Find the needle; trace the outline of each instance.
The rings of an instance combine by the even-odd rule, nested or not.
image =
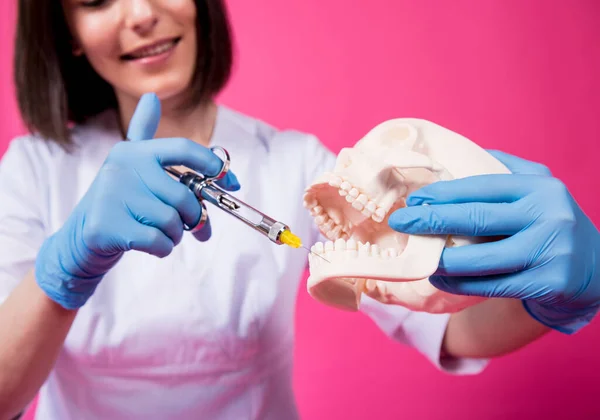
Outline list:
[[[306,250],[311,254],[319,257],[330,264],[330,262],[322,256],[310,250],[310,249],[303,245],[301,239],[286,228],[279,236],[279,240],[283,243],[294,248],[302,248]]]
[[[303,244],[302,248],[306,249],[310,254],[320,257],[320,258],[329,263],[331,262],[329,261],[321,255],[314,252],[309,249],[305,246]]]

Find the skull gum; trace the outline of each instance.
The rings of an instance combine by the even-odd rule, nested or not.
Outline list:
[[[320,231],[329,241],[313,244],[311,251],[324,257],[327,261],[317,256],[309,255],[308,293],[322,303],[342,309],[354,311],[359,310],[362,293],[383,303],[401,305],[413,310],[434,313],[446,313],[455,312],[482,301],[481,297],[454,295],[435,288],[428,279],[437,270],[442,252],[445,247],[461,246],[481,242],[481,238],[450,237],[437,235],[409,235],[397,232],[388,226],[388,217],[396,210],[405,206],[405,198],[414,191],[431,183],[477,175],[511,173],[506,167],[485,150],[461,135],[426,120],[398,118],[386,121],[373,128],[351,148],[345,148],[340,151],[333,172],[324,173],[305,190],[304,205],[310,212]]]

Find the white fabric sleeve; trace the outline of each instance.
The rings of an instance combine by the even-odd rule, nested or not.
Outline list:
[[[369,316],[382,331],[393,340],[414,348],[440,370],[448,374],[461,375],[470,375],[477,374],[483,371],[489,362],[489,359],[461,358],[441,358],[442,343],[451,314],[434,314],[412,311],[398,305],[386,305],[364,294],[361,298],[360,311]]]
[[[364,294],[361,298],[360,311],[371,318],[380,329],[389,337],[395,341],[412,347],[425,357],[441,371],[451,374],[460,375],[477,374],[484,370],[489,361],[485,359],[457,358],[441,358],[442,343],[451,314],[432,314],[424,312],[416,312],[398,305],[386,305]],[[336,155],[329,150],[314,136],[308,136],[306,156],[307,168],[307,187],[315,179],[324,172],[334,170]],[[324,237],[314,224],[313,243],[317,241],[327,241],[328,239]]]
[[[28,138],[22,137],[13,140],[0,161],[0,304],[5,301],[15,287],[34,266],[37,253],[45,237],[45,232],[42,213],[40,204],[47,192],[47,185],[42,176],[43,166],[37,159],[31,143]]]

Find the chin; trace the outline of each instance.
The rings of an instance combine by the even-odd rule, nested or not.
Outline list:
[[[178,76],[180,77],[175,77],[163,78],[135,84],[136,88],[135,94],[139,97],[145,93],[152,92],[156,94],[161,101],[166,101],[181,96],[187,92],[191,85],[192,78],[190,77]]]

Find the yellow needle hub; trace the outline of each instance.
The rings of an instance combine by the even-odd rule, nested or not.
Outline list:
[[[302,247],[308,251],[312,254],[317,256],[325,261],[330,262],[322,256],[313,252],[309,249],[303,246],[301,239],[288,230],[284,230],[279,237],[279,241],[284,244],[294,248],[298,248]]]
[[[280,235],[279,239],[282,243],[294,248],[297,248],[302,247],[302,243],[301,239],[288,230],[284,230]]]

